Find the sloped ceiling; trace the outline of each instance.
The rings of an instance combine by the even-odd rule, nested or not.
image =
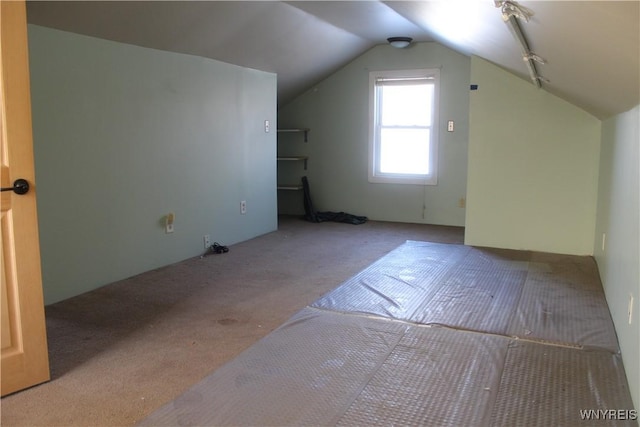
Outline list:
[[[201,56],[256,69],[277,73],[279,105],[283,105],[362,53],[392,36],[410,36],[416,41],[436,41],[466,55],[480,56],[528,80],[529,76],[519,46],[502,20],[501,13],[492,0],[434,0],[430,1],[256,1],[151,1],[27,2],[28,18],[30,23],[135,45]],[[602,119],[627,110],[640,103],[640,1],[522,1],[518,3],[534,11],[532,20],[520,24],[532,50],[548,62],[537,69],[548,81],[542,88],[559,96]]]

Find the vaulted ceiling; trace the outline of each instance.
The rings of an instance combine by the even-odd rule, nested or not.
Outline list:
[[[384,44],[389,36],[410,36],[416,41],[436,41],[463,54],[480,56],[528,80],[529,76],[520,46],[510,32],[493,0],[434,0],[430,1],[155,1],[27,2],[29,23],[141,46],[196,55],[256,69],[277,73],[279,105],[284,104],[375,45]],[[542,87],[602,119],[627,110],[640,103],[640,1],[629,1],[522,1],[518,3],[535,13],[529,22],[521,21],[522,30],[533,52],[546,60],[546,64],[537,64],[540,75],[548,80]]]

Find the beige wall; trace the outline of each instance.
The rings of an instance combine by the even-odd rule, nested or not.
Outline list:
[[[471,84],[478,84],[478,91],[471,91],[470,102],[466,229],[465,244],[474,245],[583,255],[593,253],[593,233],[595,225],[601,122],[593,116],[480,58],[473,57],[471,61]]]
[[[594,242],[595,256],[608,303],[616,329],[632,396],[636,410],[640,408],[640,218],[639,210],[640,206],[640,105],[633,109],[603,122],[597,219]],[[634,296],[632,323],[628,321],[629,296]],[[602,234],[606,234],[605,244],[603,249]]]

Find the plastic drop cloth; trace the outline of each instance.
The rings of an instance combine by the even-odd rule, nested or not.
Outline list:
[[[184,394],[149,417],[141,425],[286,425],[385,424],[393,423],[423,425],[430,419],[446,420],[446,425],[456,426],[471,420],[489,420],[508,346],[509,339],[437,328],[428,328],[380,319],[375,319],[305,308],[282,326]]]
[[[541,426],[581,424],[580,410],[633,409],[614,330],[593,259],[588,258],[409,241],[293,316],[290,320],[199,383],[143,420],[140,425],[200,426],[227,425],[441,425]],[[633,420],[599,420],[598,425],[637,425]]]
[[[312,307],[333,311],[362,313],[422,324],[447,326],[460,329],[498,334],[579,347],[596,347],[618,352],[618,343],[593,258],[480,248],[466,246],[408,241],[315,302]]]

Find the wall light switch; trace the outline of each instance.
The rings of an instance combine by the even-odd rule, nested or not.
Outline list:
[[[447,131],[449,132],[453,132],[454,130],[454,122],[453,120],[449,120],[447,126]]]
[[[270,129],[270,121],[265,119],[264,124],[265,133],[269,133]]]

